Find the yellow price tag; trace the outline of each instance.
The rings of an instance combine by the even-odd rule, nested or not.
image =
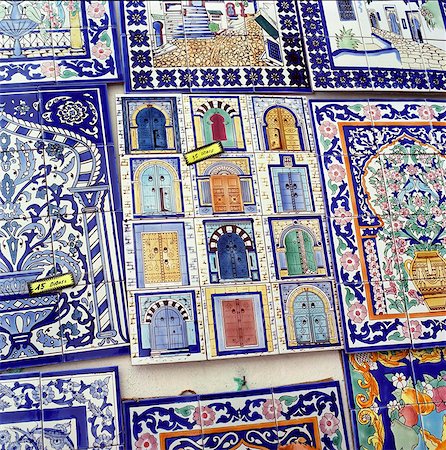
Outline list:
[[[214,143],[201,147],[184,154],[185,159],[187,165],[191,165],[209,158],[220,154],[224,152],[223,146],[222,146],[221,142],[214,142]]]
[[[28,284],[29,295],[34,296],[42,295],[47,293],[60,291],[62,289],[74,286],[75,282],[74,277],[72,273],[68,273],[64,274],[58,275],[30,282]]]

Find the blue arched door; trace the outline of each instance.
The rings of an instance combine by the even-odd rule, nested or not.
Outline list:
[[[218,259],[221,279],[234,279],[249,278],[249,272],[247,256],[244,242],[240,236],[234,233],[226,233],[218,240],[217,247]]]
[[[153,22],[153,26],[155,34],[155,38],[156,46],[158,47],[162,46],[164,42],[163,29],[163,23],[158,21]]]
[[[187,346],[187,339],[185,322],[179,311],[175,308],[171,306],[163,306],[156,311],[151,322],[151,335],[152,349],[157,350],[170,350],[186,348]]]
[[[296,297],[294,301],[294,323],[296,339],[297,343],[319,343],[328,342],[330,338],[329,333],[328,322],[326,314],[324,302],[318,295],[312,292],[304,292]]]
[[[157,165],[153,165],[145,169],[141,176],[140,182],[141,184],[141,214],[159,214],[165,212],[174,212],[173,183],[172,176],[166,168]]]
[[[156,108],[148,107],[139,112],[136,119],[138,134],[138,146],[140,150],[150,150],[167,149],[166,120],[164,114]]]

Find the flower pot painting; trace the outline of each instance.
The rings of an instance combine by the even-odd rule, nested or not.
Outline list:
[[[335,103],[312,101],[312,107],[321,165],[324,175],[324,185],[330,219],[330,229],[336,261],[336,274],[342,299],[343,316],[348,351],[370,351],[370,345],[382,348],[404,348],[446,344],[446,331],[442,330],[446,312],[446,189],[444,181],[446,172],[445,132],[446,104],[442,102],[429,104],[422,102],[339,102]]]

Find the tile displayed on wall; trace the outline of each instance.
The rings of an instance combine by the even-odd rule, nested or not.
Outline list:
[[[170,448],[204,449],[239,448],[277,449],[284,450],[295,447],[312,449],[331,448],[341,450],[349,448],[338,381],[328,381],[319,383],[230,393],[142,400],[123,402],[124,419],[126,435],[126,444],[128,448],[156,448],[163,450]]]
[[[297,2],[301,18],[313,90],[335,90],[340,89],[436,91],[444,89],[446,74],[446,54],[444,45],[446,29],[446,8],[443,1],[431,0],[427,2],[402,1],[384,2],[377,0],[366,1],[358,0],[338,0],[334,1],[312,0],[301,0]]]
[[[110,138],[104,87],[83,89],[69,89],[62,92],[47,89],[36,92],[13,92],[1,95],[0,130],[0,222],[1,236],[0,275],[1,279],[0,310],[0,368],[43,364],[68,359],[93,357],[98,350],[101,354],[127,351],[128,344],[124,304],[122,240],[122,217],[113,148],[109,146]],[[27,283],[42,278],[68,272],[72,273],[77,286],[38,297],[29,297]]]
[[[103,81],[117,81],[121,79],[118,48],[118,35],[115,22],[113,1],[74,0],[69,2],[30,2],[1,0],[0,5],[0,66],[1,70],[0,81],[3,86],[18,86],[56,83]]]
[[[444,227],[445,189],[443,181],[445,167],[445,147],[439,143],[438,138],[445,126],[446,103],[419,101],[369,101],[311,102],[315,134],[324,181],[323,181],[332,242],[336,276],[339,288],[347,351],[356,351],[419,347],[427,347],[444,342],[445,337],[442,331],[445,318],[445,232]]]
[[[329,246],[317,153],[311,150],[312,135],[308,121],[307,105],[301,97],[293,98],[220,94],[215,96],[178,95],[124,95],[118,97],[117,108],[126,256],[126,281],[129,292],[133,357],[136,364],[203,358],[205,354],[200,342],[204,335],[208,358],[224,358],[339,347],[337,308],[337,294],[333,286],[331,252]],[[222,141],[223,153],[188,166],[183,154],[216,141]],[[158,320],[170,314],[172,327],[159,332]],[[180,333],[179,344],[174,344],[174,333]],[[162,299],[153,290],[155,285],[161,289]],[[151,318],[155,310],[160,312],[156,322]],[[158,333],[169,336],[162,342],[158,339]],[[269,236],[270,226],[274,233],[273,242]],[[201,296],[191,296],[199,288]],[[156,340],[158,348],[151,347]]]
[[[88,370],[82,370],[74,372],[58,372],[0,375],[0,402],[2,414],[0,425],[0,437],[3,448],[21,448],[25,445],[29,448],[59,450],[69,449],[84,450],[95,448],[117,448],[123,443],[123,432],[121,428],[121,408],[117,367]]]
[[[293,0],[244,2],[240,3],[225,1],[201,1],[177,0],[172,2],[155,1],[145,2],[121,2],[124,58],[126,70],[126,88],[128,92],[149,90],[214,91],[219,92],[223,89],[243,91],[309,91],[310,87],[303,54],[303,47],[296,5]]]
[[[443,395],[446,386],[445,375],[445,349],[436,347],[422,350],[400,350],[370,353],[357,353],[344,356],[344,361],[355,440],[355,448],[363,448],[368,450],[393,448],[418,450],[441,448],[444,442],[445,405]]]

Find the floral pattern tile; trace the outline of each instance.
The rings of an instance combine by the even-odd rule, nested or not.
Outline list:
[[[126,430],[126,444],[128,449],[164,449],[180,447],[188,450],[197,449],[220,449],[229,446],[239,448],[259,448],[271,450],[295,448],[316,449],[326,448],[336,450],[349,449],[338,382],[328,381],[314,384],[220,394],[184,397],[177,397],[124,402],[124,419]]]

